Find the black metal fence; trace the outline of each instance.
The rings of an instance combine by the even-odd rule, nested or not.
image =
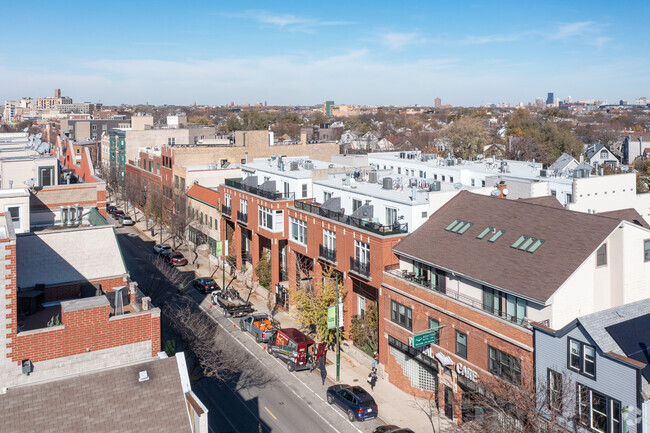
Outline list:
[[[370,221],[322,208],[319,203],[295,200],[293,205],[298,209],[346,224],[355,227],[369,231],[381,235],[388,235],[399,234],[408,232],[408,223],[397,223],[390,225],[385,225]]]
[[[225,179],[225,185],[227,186],[253,194],[254,194],[267,199],[276,201],[281,200],[292,200],[296,197],[294,192],[288,193],[283,193],[275,191],[271,191],[265,190],[255,186],[246,185],[242,184],[239,179]]]

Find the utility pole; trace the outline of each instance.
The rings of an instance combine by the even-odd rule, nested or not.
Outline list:
[[[336,284],[336,299],[337,303],[336,306],[336,342],[337,346],[336,351],[336,381],[339,382],[340,378],[340,337],[339,314],[340,303],[339,294],[339,289],[338,278],[335,278]]]

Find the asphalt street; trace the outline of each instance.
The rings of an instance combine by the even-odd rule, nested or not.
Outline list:
[[[201,380],[193,389],[208,409],[210,430],[214,433],[287,432],[327,433],[334,432],[369,432],[382,423],[378,420],[350,423],[341,409],[329,405],[326,401],[326,388],[333,383],[328,379],[323,387],[319,371],[289,372],[284,364],[264,351],[261,345],[257,344],[251,335],[240,330],[236,319],[225,318],[218,307],[209,308],[209,304],[204,295],[193,289],[188,289],[183,295],[201,306],[233,340],[235,344],[255,359],[256,370],[269,379],[258,385],[239,387],[237,382],[219,383],[210,379]],[[165,294],[163,298],[169,302],[180,300],[177,290],[161,275],[152,262],[153,257],[152,248],[154,244],[131,227],[116,228],[118,239],[128,271],[144,293],[151,287],[158,285],[164,289]]]

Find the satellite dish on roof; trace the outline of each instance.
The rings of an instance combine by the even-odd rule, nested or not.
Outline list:
[[[30,190],[34,188],[36,181],[35,183],[35,178],[31,178],[24,182],[24,184],[28,186]]]
[[[455,189],[461,189],[462,187],[462,183],[458,182],[454,183],[453,185]]]

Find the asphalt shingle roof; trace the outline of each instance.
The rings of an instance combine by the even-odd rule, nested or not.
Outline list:
[[[107,432],[134,433],[149,432],[166,433],[191,432],[177,361],[172,357],[73,377],[45,383],[9,389],[6,394],[0,395],[0,430],[14,433],[41,432]],[[138,382],[138,373],[146,369],[150,380]]]
[[[194,184],[187,193],[188,196],[195,199],[212,206],[216,207],[219,200],[219,192],[213,189],[204,187],[198,184]]]
[[[419,228],[396,244],[394,251],[460,274],[493,287],[500,288],[544,303],[602,243],[616,228],[621,219],[566,210],[553,206],[547,206],[524,200],[509,200],[461,191],[435,213]],[[510,247],[522,235],[544,240],[544,244],[532,253]],[[456,219],[474,223],[463,235],[444,230]],[[479,240],[476,236],[489,226],[506,232],[495,242],[489,242],[490,234]]]

